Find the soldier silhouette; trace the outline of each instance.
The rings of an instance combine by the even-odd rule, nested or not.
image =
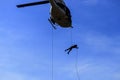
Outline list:
[[[68,51],[67,53],[68,55],[73,48],[79,49],[77,48],[79,47],[75,44],[76,45],[73,45],[67,49],[66,48],[65,52]]]

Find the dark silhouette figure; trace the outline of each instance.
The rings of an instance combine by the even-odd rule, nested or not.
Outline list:
[[[79,49],[78,48],[78,46],[76,45],[72,45],[72,46],[65,50],[65,52],[68,51],[67,53],[68,55],[73,48]]]

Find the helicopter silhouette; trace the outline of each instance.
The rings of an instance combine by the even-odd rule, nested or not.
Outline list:
[[[58,25],[63,28],[70,28],[71,27],[72,29],[72,26],[71,13],[69,9],[70,8],[68,8],[63,0],[44,0],[46,1],[41,1],[28,3],[22,4],[17,5],[18,9],[19,8],[30,6],[39,5],[43,4],[50,3],[51,6],[50,11],[50,18],[48,19],[53,27],[55,29],[56,29],[56,25]]]

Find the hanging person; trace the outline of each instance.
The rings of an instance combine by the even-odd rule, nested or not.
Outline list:
[[[77,48],[79,47],[75,44],[76,45],[73,45],[67,49],[66,48],[65,52],[68,51],[67,53],[68,55],[73,48],[79,49]]]

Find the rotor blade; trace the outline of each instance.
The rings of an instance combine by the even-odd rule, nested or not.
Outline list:
[[[20,8],[24,7],[37,5],[49,3],[49,1],[38,1],[40,2],[35,2],[22,4],[17,5],[18,8]]]

